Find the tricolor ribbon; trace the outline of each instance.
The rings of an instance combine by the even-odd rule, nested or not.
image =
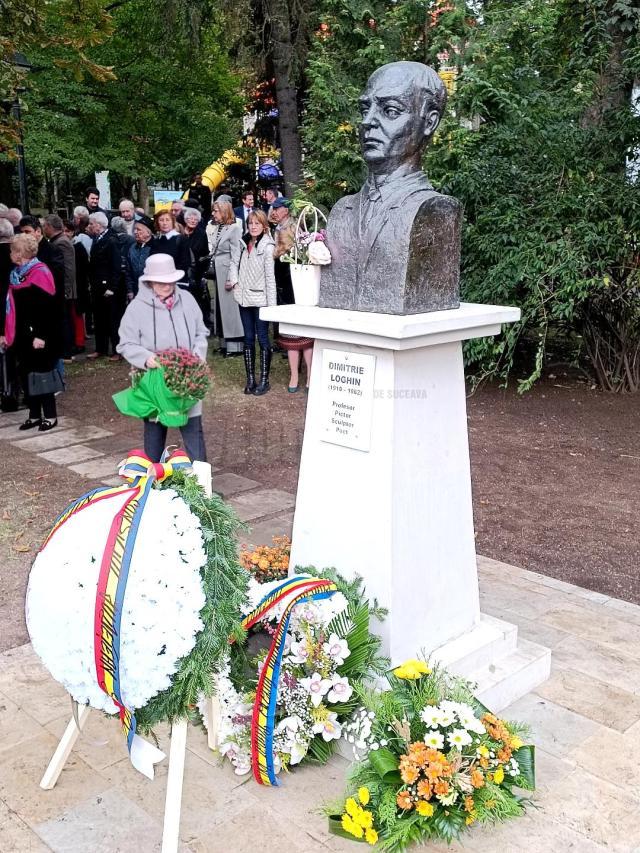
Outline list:
[[[337,591],[336,585],[329,580],[297,576],[288,579],[263,597],[255,609],[243,619],[242,624],[246,631],[284,599],[288,600],[279,622],[259,677],[253,711],[251,731],[252,765],[254,778],[260,784],[274,786],[280,785],[275,772],[273,742],[279,678],[285,641],[292,612],[298,604],[330,597]]]
[[[154,481],[162,481],[178,470],[190,467],[191,462],[184,452],[178,450],[169,455],[166,450],[161,463],[153,463],[142,451],[131,452],[119,469],[119,474],[127,481],[127,485],[93,490],[72,503],[57,519],[43,547],[70,517],[101,500],[126,494],[126,499],[113,519],[103,554],[98,580],[94,618],[94,654],[97,679],[100,687],[117,706],[133,766],[149,778],[154,778],[153,765],[165,757],[163,753],[136,734],[136,722],[134,712],[124,704],[121,693],[120,674],[120,630],[123,605],[130,566],[142,514]]]

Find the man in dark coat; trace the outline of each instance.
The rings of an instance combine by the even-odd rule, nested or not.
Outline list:
[[[209,217],[211,213],[212,198],[211,191],[203,182],[201,173],[195,174],[191,183],[186,198],[196,200],[200,205],[205,216]]]
[[[242,221],[242,226],[243,234],[247,233],[248,229],[248,216],[254,209],[254,193],[250,190],[245,190],[242,195],[242,204],[234,209],[235,216]]]
[[[111,360],[116,361],[121,359],[116,350],[118,342],[118,327],[124,310],[125,300],[121,279],[121,256],[120,245],[117,238],[109,228],[106,214],[99,212],[90,215],[88,230],[93,239],[89,271],[91,295],[93,309],[96,351],[87,357],[94,358],[108,356],[110,341],[112,349]]]

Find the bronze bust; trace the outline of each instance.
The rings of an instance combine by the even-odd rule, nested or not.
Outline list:
[[[327,241],[333,262],[321,271],[320,306],[333,308],[393,314],[412,314],[459,307],[459,273],[461,206],[458,201],[435,191],[420,166],[422,153],[438,127],[446,105],[446,88],[432,67],[414,62],[396,62],[382,66],[372,74],[360,99],[360,144],[369,175],[358,194],[342,197],[331,210],[327,227]]]

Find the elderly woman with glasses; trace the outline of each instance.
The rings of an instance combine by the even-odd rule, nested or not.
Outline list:
[[[183,216],[184,220],[183,237],[186,241],[193,259],[193,264],[189,284],[189,289],[201,309],[205,325],[210,326],[210,298],[205,277],[206,272],[209,266],[209,252],[206,232],[201,222],[202,218],[200,211],[190,207],[185,207]]]
[[[184,271],[176,268],[172,257],[165,254],[154,254],[147,258],[143,275],[139,279],[139,292],[128,305],[119,328],[120,343],[117,350],[133,367],[144,370],[152,370],[160,367],[155,355],[168,349],[180,348],[185,349],[205,360],[207,353],[207,332],[200,309],[191,295],[184,289],[177,287],[177,282],[183,279]],[[192,461],[206,461],[206,452],[202,424],[202,402],[198,401],[188,413],[188,423],[180,429],[186,452]],[[167,428],[157,421],[144,419],[144,450],[152,461],[158,462],[166,446]]]

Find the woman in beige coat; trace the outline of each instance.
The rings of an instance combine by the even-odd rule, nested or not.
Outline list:
[[[231,286],[228,282],[228,275],[232,257],[242,237],[242,227],[237,224],[232,206],[229,202],[217,200],[212,207],[212,219],[206,228],[210,257],[210,267],[207,277],[213,278],[211,312],[215,320],[215,329],[220,342],[220,347],[225,356],[238,355],[242,354],[244,343],[244,333],[238,306],[231,291]]]
[[[269,376],[271,356],[267,322],[260,319],[259,314],[260,307],[277,305],[273,255],[274,245],[266,216],[263,211],[252,211],[247,218],[248,232],[239,243],[229,269],[229,281],[233,289],[233,295],[240,308],[240,314],[244,331],[244,357],[247,381],[244,394],[264,395],[269,389]],[[257,335],[260,348],[260,382],[255,384],[255,339]]]

